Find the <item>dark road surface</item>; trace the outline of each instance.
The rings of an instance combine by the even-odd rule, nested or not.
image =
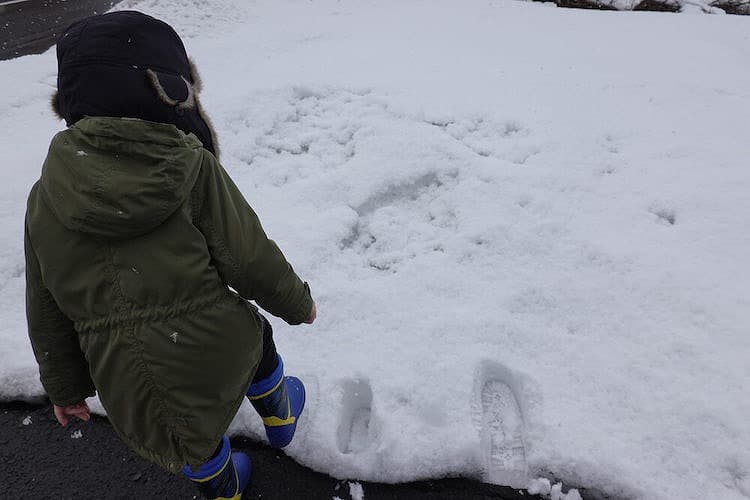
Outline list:
[[[76,421],[63,428],[55,421],[50,404],[43,406],[22,403],[6,403],[0,406],[0,496],[3,500],[40,499],[46,498],[79,500],[98,499],[202,499],[188,480],[169,474],[156,466],[142,460],[123,445],[105,418],[94,417],[87,423]],[[234,449],[246,451],[253,461],[253,477],[251,486],[242,498],[273,500],[330,500],[336,496],[349,500],[349,481],[341,481],[300,466],[280,451],[246,439],[236,439],[231,441]],[[508,488],[462,479],[443,479],[439,480],[392,485],[361,482],[366,500],[420,499],[439,500],[511,500],[540,498]]]
[[[53,45],[61,32],[75,20],[95,14],[105,12],[118,2],[114,1],[89,0],[0,0],[0,60],[8,59],[27,54],[41,53]]]
[[[192,499],[199,498],[195,489],[186,479],[174,476],[139,458],[122,444],[105,418],[95,417],[88,423],[73,422],[66,428],[60,427],[54,419],[51,407],[21,403],[0,403],[0,500],[37,499]],[[61,32],[75,20],[108,10],[116,1],[76,0],[0,0],[0,60],[41,52],[52,46]],[[233,440],[233,448],[248,451],[253,461],[253,482],[245,498],[298,500],[350,499],[348,481],[341,481],[300,466],[283,453],[246,439]],[[442,479],[431,481],[394,485],[361,482],[367,500],[403,499],[458,500],[502,499],[511,500],[540,498],[513,489],[485,484],[465,479]]]

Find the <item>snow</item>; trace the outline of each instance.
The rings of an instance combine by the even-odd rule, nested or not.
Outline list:
[[[357,482],[349,482],[349,492],[352,500],[364,500],[365,499],[363,488],[361,484]]]
[[[551,500],[583,500],[577,489],[570,489],[567,493],[563,493],[563,484],[560,482],[552,485],[548,478],[538,478],[531,481],[528,486],[528,492],[534,495],[540,495]]]
[[[571,489],[566,493],[563,493],[563,484],[561,483],[551,484],[549,479],[545,478],[538,478],[533,480],[529,483],[528,492],[534,495],[540,495],[551,500],[582,500],[581,495],[575,488]]]
[[[302,377],[308,389],[307,406],[288,454],[301,463],[340,478],[392,482],[460,474],[520,487],[541,487],[537,478],[547,478],[548,494],[571,500],[574,486],[616,497],[651,499],[750,498],[750,400],[749,218],[750,31],[741,17],[583,11],[499,0],[491,2],[414,1],[397,3],[271,0],[149,1],[127,3],[175,24],[203,75],[203,102],[218,130],[224,164],[301,276],[310,283],[320,311],[314,326],[290,327],[274,318],[275,338],[289,373]],[[51,136],[63,126],[48,111],[47,99],[55,84],[55,57],[53,51],[0,63],[0,142],[4,155],[0,203],[0,399],[32,399],[43,394],[25,331],[22,233],[26,194],[37,177]],[[246,403],[230,430],[263,440],[262,425]]]
[[[363,486],[358,482],[348,482],[349,495],[352,500],[364,500],[365,498]],[[345,500],[338,496],[333,496],[331,500]],[[339,490],[339,485],[337,485],[336,490]]]

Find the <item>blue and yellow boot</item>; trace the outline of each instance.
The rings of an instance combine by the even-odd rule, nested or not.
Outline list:
[[[233,453],[231,449],[229,439],[223,436],[218,453],[195,472],[187,465],[183,468],[184,475],[197,484],[201,493],[210,499],[223,500],[240,500],[244,491],[249,484],[251,473],[251,463],[249,458],[246,454],[237,452]]]
[[[294,435],[298,419],[303,410],[305,402],[305,391],[304,386],[298,378],[290,376],[285,378],[282,357],[277,355],[278,365],[272,374],[260,381],[253,383],[248,390],[247,395],[254,408],[262,418],[270,446],[276,448],[283,448],[290,443]]]

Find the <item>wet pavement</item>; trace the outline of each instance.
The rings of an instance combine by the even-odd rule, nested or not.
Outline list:
[[[53,46],[57,38],[72,22],[90,15],[106,12],[118,1],[88,0],[0,0],[0,60],[10,59],[21,55],[41,53]]]
[[[95,416],[88,422],[73,421],[65,429],[55,422],[51,405],[33,405],[15,402],[0,404],[0,498],[7,500],[36,498],[73,499],[202,499],[190,482],[181,477],[172,475],[138,457],[121,442],[105,418]],[[351,481],[335,479],[301,466],[280,451],[244,438],[231,440],[233,448],[247,452],[253,461],[253,480],[243,498],[271,500],[331,500],[335,497],[345,500],[353,500],[349,490]],[[485,484],[467,479],[450,478],[393,485],[361,482],[365,500],[425,499],[432,500],[531,500],[539,497],[505,487]]]

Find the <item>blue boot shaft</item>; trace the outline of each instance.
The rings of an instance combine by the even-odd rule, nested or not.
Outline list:
[[[283,362],[281,356],[277,356],[278,364],[273,373],[264,379],[252,384],[247,393],[248,398],[257,412],[262,418],[270,445],[275,448],[283,448],[290,443],[296,430],[297,420],[302,412],[305,404],[305,387],[297,377],[284,377]]]
[[[232,452],[228,438],[223,436],[218,454],[204,464],[195,472],[187,465],[183,468],[183,474],[196,484],[201,493],[209,499],[224,500],[240,500],[244,491],[249,485],[251,473],[251,463],[249,458],[245,453]]]

